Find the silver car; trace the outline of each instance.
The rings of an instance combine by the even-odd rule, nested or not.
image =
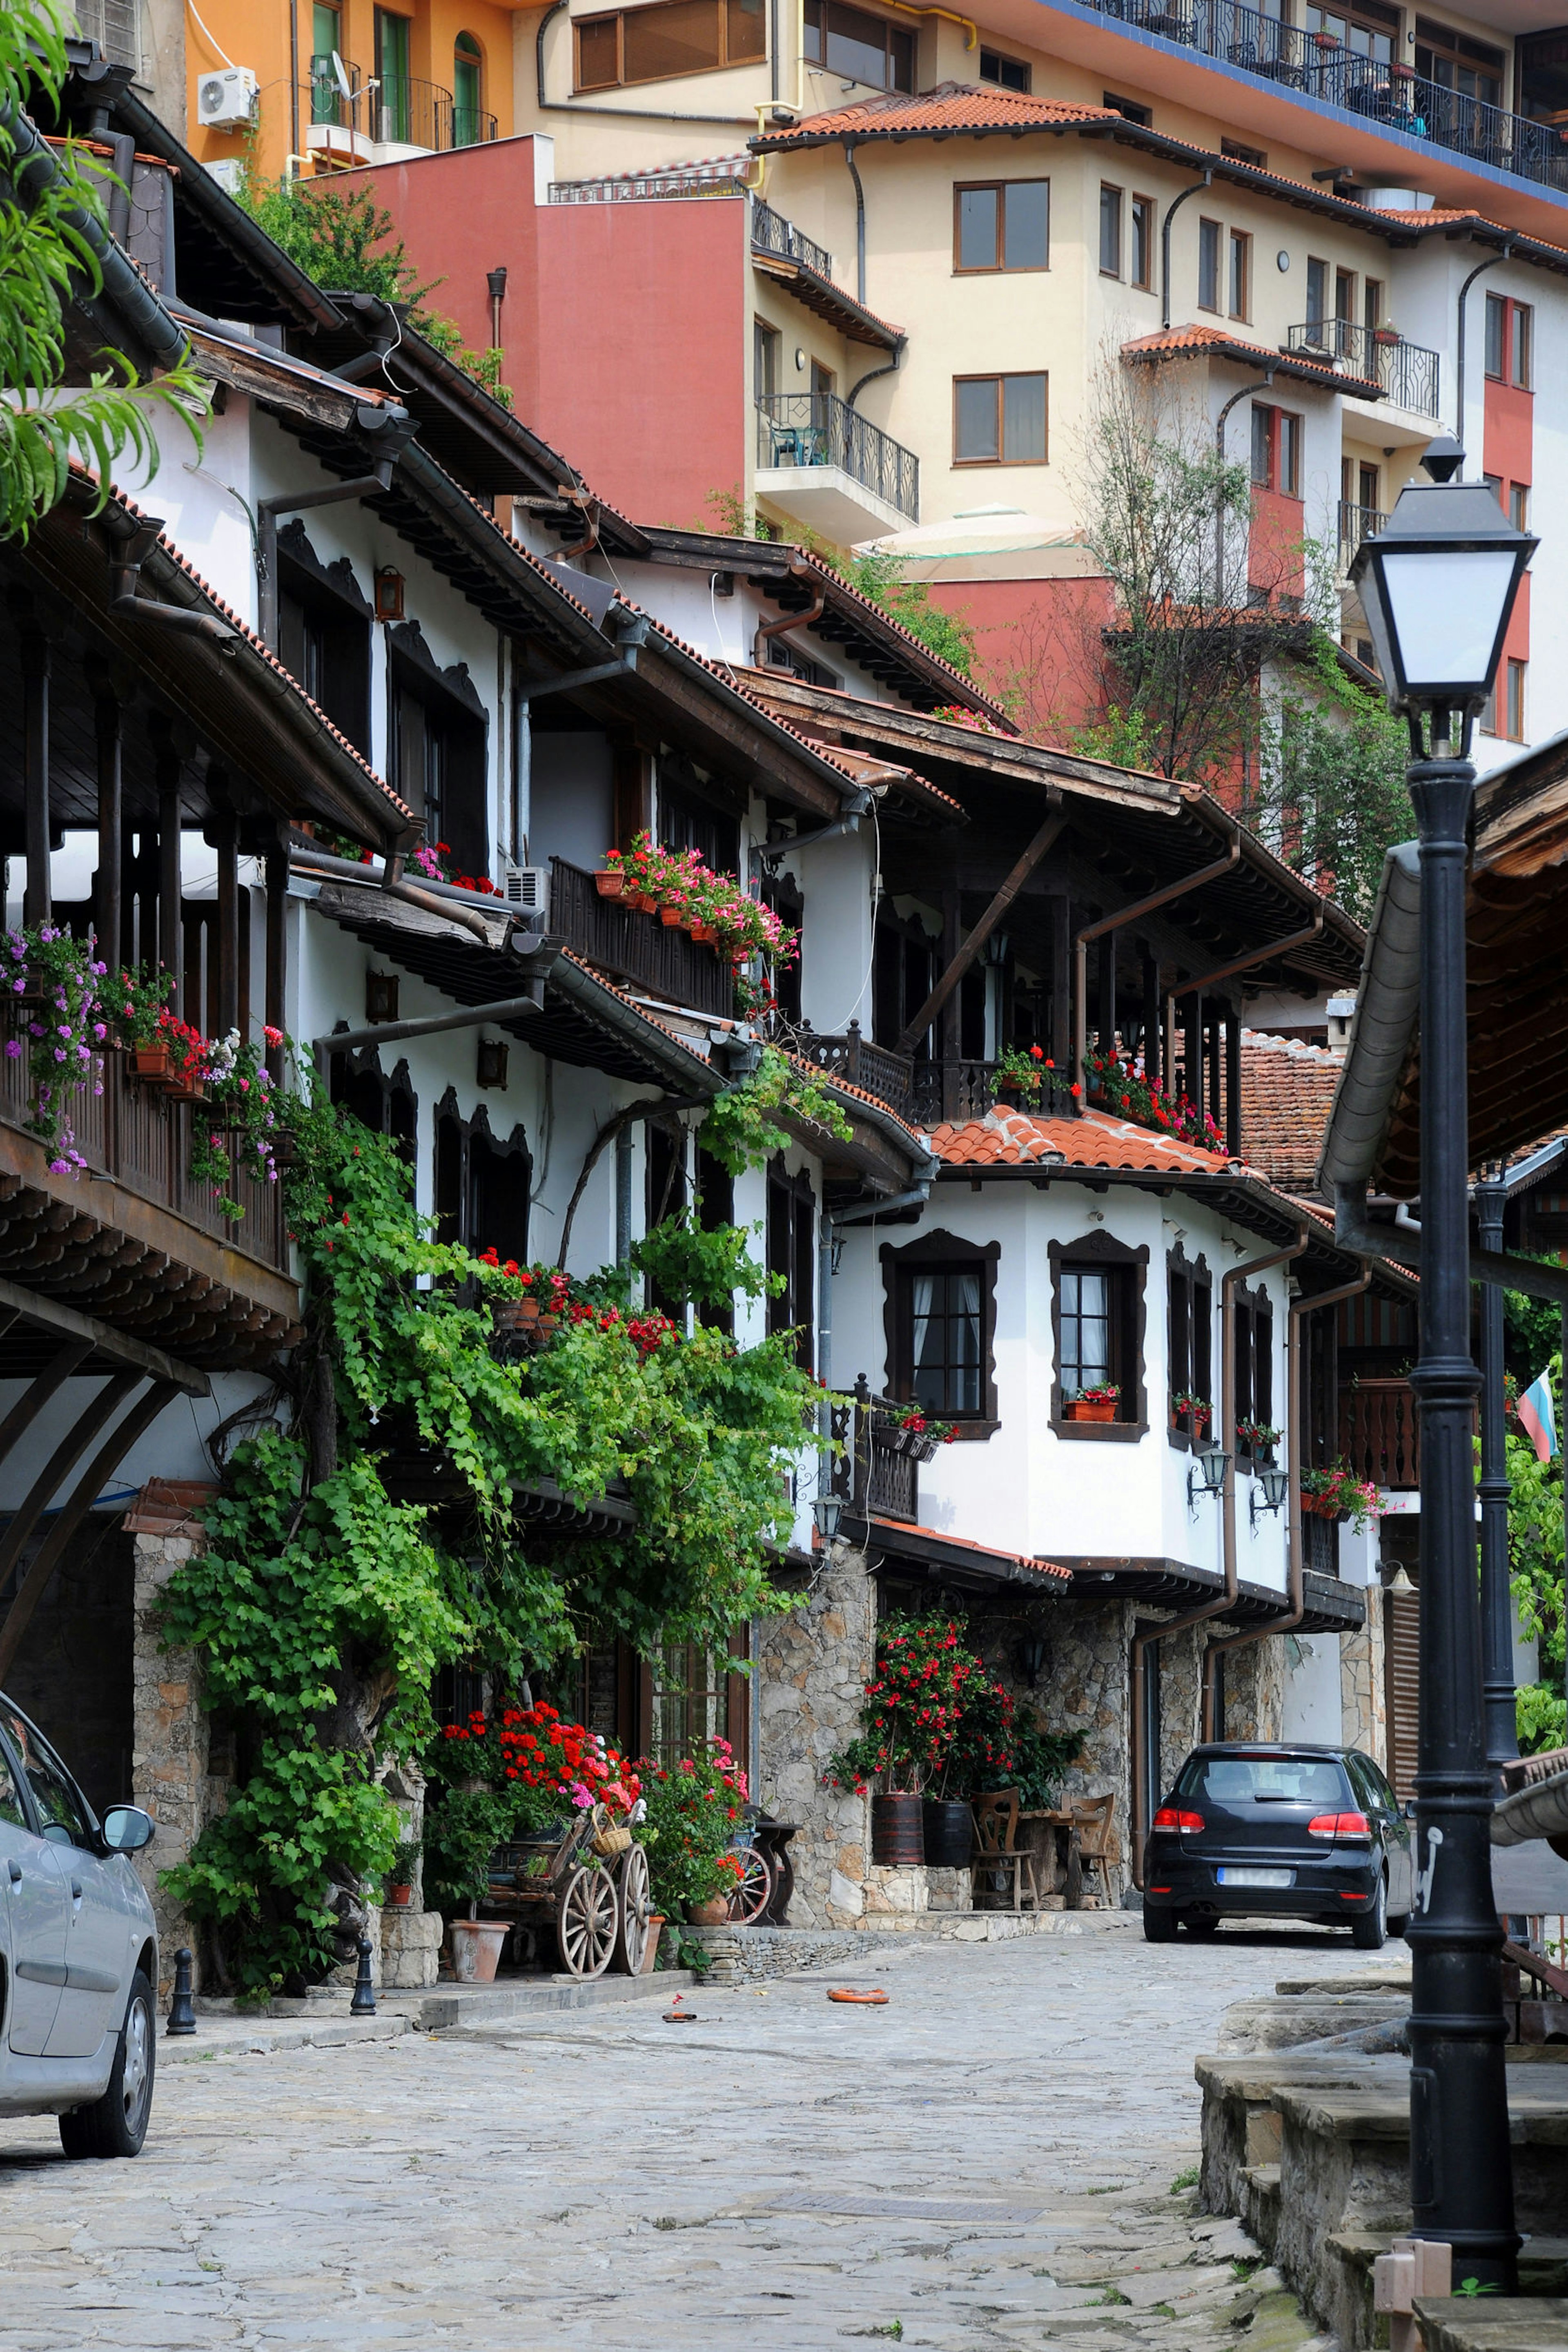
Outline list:
[[[110,1808],[100,1825],[66,1768],[34,1725],[0,1696],[0,2115],[56,2114],[66,2155],[71,2158],[135,2157],[145,2139],[153,2093],[157,1941],[152,1906],[129,1857],[150,1843],[155,1828],[148,1814],[131,1804]]]

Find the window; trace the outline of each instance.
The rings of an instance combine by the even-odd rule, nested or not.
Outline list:
[[[780,331],[759,319],[754,320],[754,397],[759,402],[773,398],[779,391],[780,361],[782,340]]]
[[[1220,153],[1232,160],[1239,161],[1260,170],[1267,169],[1268,160],[1266,152],[1228,137],[1222,137],[1220,143]]]
[[[767,55],[762,0],[660,0],[662,4],[580,19],[577,25],[577,89],[583,90],[671,79],[731,65],[760,61]]]
[[[1512,320],[1511,380],[1516,387],[1527,390],[1532,388],[1532,341],[1533,307],[1515,301],[1511,303]]]
[[[1506,376],[1508,352],[1507,322],[1508,305],[1506,298],[1489,292],[1486,297],[1485,314],[1485,371],[1488,376],[1500,380]]]
[[[1309,257],[1307,262],[1306,322],[1312,329],[1321,331],[1326,316],[1328,264],[1322,258]]]
[[[380,7],[375,11],[376,103],[377,134],[382,140],[403,142],[411,141],[413,89],[410,76],[410,19]]]
[[[459,32],[455,42],[453,77],[453,146],[459,147],[479,142],[482,128],[482,92],[483,58],[476,37],[466,32]]]
[[[438,668],[415,622],[389,627],[390,771],[399,793],[423,819],[428,841],[445,845],[449,869],[461,875],[486,876],[489,860],[486,794],[487,758],[486,711],[463,663]]]
[[[955,191],[955,268],[960,272],[1041,270],[1049,265],[1049,180],[1036,180],[958,186]]]
[[[1134,194],[1131,205],[1131,248],[1129,272],[1130,281],[1134,288],[1144,290],[1153,290],[1156,229],[1156,205],[1153,197]]]
[[[765,1253],[768,1273],[780,1280],[782,1286],[768,1302],[767,1321],[769,1335],[781,1331],[794,1331],[797,1360],[802,1370],[810,1370],[814,1360],[815,1237],[815,1202],[807,1174],[787,1175],[781,1157],[770,1163],[768,1173]]]
[[[1258,488],[1270,489],[1272,486],[1272,422],[1274,412],[1265,405],[1254,403],[1251,408],[1250,473],[1252,484]]]
[[[740,1763],[746,1764],[747,1747],[747,1676],[729,1670],[729,1658],[745,1659],[747,1646],[747,1629],[739,1628],[727,1653],[680,1641],[661,1642],[644,1666],[644,1701],[647,1710],[647,1735],[635,1744],[668,1767],[675,1765],[715,1738],[727,1739]]]
[[[1363,321],[1368,332],[1375,331],[1383,322],[1383,283],[1368,276],[1364,281],[1363,295]]]
[[[1522,742],[1525,739],[1525,684],[1526,662],[1510,657],[1506,664],[1506,731],[1510,740]]]
[[[505,1141],[492,1136],[484,1105],[468,1120],[459,1115],[455,1093],[450,1087],[436,1110],[434,1121],[434,1203],[438,1239],[446,1244],[459,1243],[476,1254],[494,1247],[502,1261],[528,1262],[532,1162],[522,1127],[515,1127]]]
[[[1152,109],[1145,104],[1126,99],[1105,91],[1103,95],[1103,104],[1105,109],[1115,112],[1134,124],[1146,128],[1152,126]]]
[[[1212,1282],[1204,1258],[1189,1265],[1179,1246],[1167,1262],[1167,1380],[1169,1399],[1186,1393],[1205,1402],[1212,1402]],[[1195,1427],[1188,1413],[1176,1420],[1173,1402],[1171,1441],[1180,1445],[1187,1437],[1201,1439],[1207,1433],[1207,1423]]]
[[[345,1108],[375,1133],[390,1136],[403,1163],[412,1169],[416,1165],[418,1108],[406,1060],[399,1060],[389,1077],[382,1071],[377,1051],[372,1047],[357,1055],[334,1055],[330,1066],[330,1097],[334,1105]]]
[[[1122,223],[1123,192],[1117,187],[1102,184],[1100,195],[1099,264],[1101,275],[1119,278],[1122,267]]]
[[[340,7],[331,0],[317,0],[312,11],[311,95],[311,121],[316,123],[337,123],[341,101],[341,88],[337,78],[337,65],[340,63],[343,45]]]
[[[1133,1249],[1100,1231],[1075,1244],[1049,1244],[1055,1360],[1051,1416],[1053,1428],[1064,1438],[1127,1439],[1141,1435],[1145,1426],[1143,1346],[1147,1248]],[[1067,1422],[1062,1415],[1063,1403],[1086,1386],[1113,1382],[1120,1391],[1113,1423]]]
[[[1233,319],[1245,320],[1249,315],[1250,268],[1251,238],[1248,234],[1232,229],[1229,235],[1228,246],[1229,258],[1228,289],[1229,314]]]
[[[1453,27],[1417,16],[1415,20],[1415,65],[1416,74],[1463,99],[1500,105],[1505,58],[1500,50],[1457,32]]]
[[[1533,307],[1491,292],[1486,297],[1485,321],[1485,373],[1490,378],[1511,383],[1517,388],[1530,390],[1532,386]]]
[[[1507,511],[1512,527],[1521,531],[1528,531],[1530,491],[1528,484],[1513,483],[1510,488]]]
[[[1392,61],[1394,46],[1401,31],[1398,9],[1382,5],[1382,0],[1354,0],[1351,7],[1319,5],[1309,0],[1300,19],[1308,37],[1322,35],[1330,42],[1385,66]]]
[[[1030,65],[983,47],[979,54],[979,80],[1028,95],[1031,86],[1031,70]]]
[[[1239,1434],[1241,1423],[1272,1424],[1273,1382],[1271,1305],[1261,1287],[1256,1294],[1239,1291],[1232,1305],[1235,1375],[1236,1447],[1239,1461],[1253,1460],[1254,1448]]]
[[[303,522],[297,519],[284,525],[277,534],[278,656],[318,706],[356,749],[368,757],[371,751],[370,723],[372,613],[355,579],[351,563],[346,557],[324,566],[310,543]]]
[[[913,92],[915,85],[915,37],[913,32],[861,9],[842,5],[842,0],[804,0],[804,55],[808,61],[873,88]]]
[[[952,1421],[974,1435],[988,1435],[997,1425],[994,1349],[995,1288],[999,1244],[979,1246],[938,1231],[904,1247],[883,1244],[889,1392],[898,1400],[918,1404],[928,1416]]]
[[[1212,311],[1219,310],[1221,229],[1218,222],[1201,218],[1198,224],[1198,307]]]
[[[1301,497],[1301,420],[1299,415],[1255,402],[1251,409],[1250,478],[1256,488],[1275,490],[1292,499]]]
[[[57,1843],[78,1846],[89,1851],[94,1824],[92,1815],[63,1766],[41,1736],[22,1717],[7,1710],[0,1714],[0,1722],[31,1790],[43,1836]]]
[[[1044,373],[955,379],[955,464],[1044,463],[1047,456],[1047,378]]]
[[[1294,413],[1281,411],[1279,415],[1277,486],[1281,494],[1293,498],[1301,497],[1301,418]]]
[[[710,871],[738,875],[738,826],[733,815],[704,797],[692,772],[674,758],[661,759],[658,776],[656,835],[660,845],[678,855],[695,850]]]

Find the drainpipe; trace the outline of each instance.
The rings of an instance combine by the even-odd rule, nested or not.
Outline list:
[[[500,350],[502,343],[502,309],[507,290],[507,272],[506,266],[500,266],[486,272],[486,282],[491,306],[492,348]]]
[[[1467,298],[1471,287],[1479,277],[1510,260],[1515,248],[1510,238],[1495,257],[1479,264],[1469,272],[1463,283],[1458,299],[1456,351],[1456,437],[1463,446],[1467,333]]]
[[[1225,1654],[1295,1629],[1305,1614],[1301,1487],[1301,1326],[1307,1315],[1337,1305],[1366,1290],[1374,1270],[1368,1263],[1358,1278],[1329,1291],[1294,1299],[1290,1303],[1287,1329],[1287,1440],[1290,1449],[1288,1504],[1287,1607],[1285,1614],[1208,1645],[1204,1661],[1202,1736],[1205,1743],[1216,1738],[1218,1662]]]
[[[1225,463],[1225,427],[1230,410],[1241,400],[1261,390],[1270,390],[1276,370],[1271,366],[1266,369],[1260,380],[1243,386],[1230,396],[1220,408],[1216,425],[1216,450],[1218,465],[1222,469]],[[1222,483],[1216,486],[1217,503],[1215,525],[1215,597],[1217,604],[1223,604],[1225,567],[1225,530],[1226,510]]]
[[[854,157],[854,151],[857,142],[852,138],[846,138],[842,142],[844,156],[855,189],[856,218],[856,269],[857,299],[862,307],[867,303],[866,278],[866,222],[863,187]]]
[[[1178,192],[1166,207],[1162,226],[1162,330],[1168,331],[1171,324],[1171,230],[1174,215],[1189,197],[1208,188],[1212,183],[1212,171],[1206,168],[1201,180]]]
[[[709,124],[743,128],[753,134],[756,129],[755,115],[739,117],[670,112],[664,110],[623,109],[611,106],[549,100],[546,94],[545,64],[545,35],[550,24],[566,7],[568,0],[551,0],[541,17],[536,35],[537,104],[540,111],[568,111],[577,115],[611,116],[619,120],[638,120]]]
[[[1149,1648],[1235,1608],[1239,1589],[1235,1521],[1235,1469],[1233,1454],[1228,1468],[1221,1502],[1224,1590],[1215,1598],[1163,1623],[1145,1625],[1134,1633],[1131,1655],[1132,1879],[1140,1890],[1144,1883],[1144,1853],[1148,1826],[1145,1817],[1144,1716],[1142,1692],[1144,1656]],[[1235,1386],[1235,1341],[1232,1306],[1235,1288],[1248,1277],[1298,1258],[1309,1245],[1308,1231],[1301,1226],[1292,1244],[1230,1268],[1222,1278],[1220,1305],[1221,1391],[1218,1431],[1228,1433],[1234,1444]]]
[[[754,635],[753,664],[758,670],[767,667],[767,649],[771,639],[800,627],[809,626],[821,617],[825,608],[826,581],[819,578],[815,581],[812,604],[801,610],[784,614],[773,621],[759,623]],[[799,557],[791,557],[789,567],[791,576],[810,581],[814,576],[810,567]]]
[[[845,406],[853,409],[861,391],[871,383],[897,371],[903,347],[902,341],[891,361],[868,372],[858,380],[846,396]]]
[[[238,652],[239,632],[217,617],[139,596],[137,591],[142,563],[162,538],[162,521],[149,518],[128,537],[117,541],[110,562],[108,612],[123,619],[155,625],[204,638],[231,656]]]

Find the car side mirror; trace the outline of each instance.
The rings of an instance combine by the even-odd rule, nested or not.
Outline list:
[[[155,1834],[155,1825],[150,1815],[141,1808],[127,1804],[109,1809],[104,1817],[102,1826],[103,1843],[109,1852],[129,1854],[141,1851],[152,1842]]]
[[[1415,1802],[1411,1800],[1406,1800],[1400,1808],[1401,1817],[1407,1822],[1414,1822],[1416,1817]]]

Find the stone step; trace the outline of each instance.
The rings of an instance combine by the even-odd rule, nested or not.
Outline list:
[[[1281,2169],[1278,2164],[1246,2167],[1240,2177],[1239,2215],[1246,2230],[1264,2253],[1271,2258],[1278,2233],[1281,2188]]]
[[[1497,2300],[1449,2297],[1416,2299],[1416,2308],[1426,2352],[1562,2352],[1568,2340],[1568,2298],[1501,2298]]]

